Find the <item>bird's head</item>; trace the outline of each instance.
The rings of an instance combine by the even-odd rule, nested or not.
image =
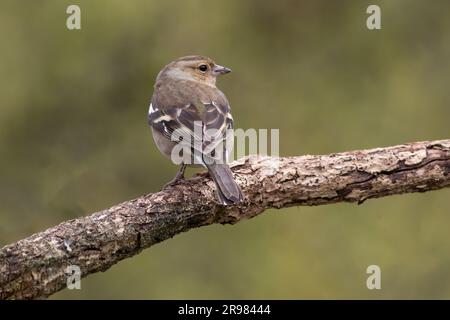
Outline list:
[[[165,77],[175,79],[182,79],[195,81],[206,84],[211,86],[215,86],[217,76],[231,72],[231,69],[218,65],[211,59],[204,56],[194,55],[192,56],[188,56],[182,57],[170,63],[159,72],[158,78]]]

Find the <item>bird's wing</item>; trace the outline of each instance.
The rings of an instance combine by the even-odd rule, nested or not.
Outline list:
[[[233,120],[230,111],[230,107],[226,101],[212,101],[197,103],[189,103],[185,105],[161,108],[153,101],[149,108],[148,121],[151,126],[170,140],[177,140],[180,136],[189,138],[183,143],[188,143],[190,148],[200,152],[204,157],[227,138],[227,130],[233,128]],[[174,132],[177,132],[175,137]]]
[[[179,134],[183,136],[194,137],[196,131],[194,126],[197,122],[201,122],[201,120],[192,108],[190,104],[184,106],[180,106],[160,108],[155,102],[152,102],[149,109],[148,120],[149,125],[161,133],[171,141],[174,134],[177,130]]]
[[[219,102],[212,101],[206,105],[206,109],[204,117],[204,129],[203,144],[204,148],[215,148],[219,144],[223,142],[227,137],[227,130],[233,129],[233,119],[231,115],[231,111],[228,103],[224,104]]]

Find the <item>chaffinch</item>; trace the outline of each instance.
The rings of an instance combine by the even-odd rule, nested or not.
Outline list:
[[[187,165],[200,165],[206,168],[216,185],[217,196],[222,205],[231,205],[243,201],[242,191],[235,181],[227,162],[233,140],[227,133],[233,126],[233,119],[231,115],[231,109],[226,97],[216,86],[216,77],[231,72],[228,68],[216,64],[211,58],[195,55],[180,58],[166,65],[158,74],[156,81],[148,115],[148,122],[151,127],[154,140],[159,150],[177,164],[181,164],[180,169],[173,180],[167,184],[172,185],[184,177],[184,172]],[[175,148],[178,144],[182,146],[183,161],[175,161],[174,154],[179,155],[178,151],[174,153]]]

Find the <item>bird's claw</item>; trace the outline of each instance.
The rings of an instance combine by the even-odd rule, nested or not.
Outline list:
[[[163,190],[174,186],[184,179],[183,177],[176,177],[170,181],[163,186]]]

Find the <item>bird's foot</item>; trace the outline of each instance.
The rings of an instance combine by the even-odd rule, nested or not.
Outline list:
[[[163,190],[169,187],[171,187],[177,184],[179,181],[184,180],[184,174],[186,166],[187,165],[182,164],[179,170],[174,178],[166,184],[164,185]]]
[[[167,188],[175,186],[179,182],[185,179],[183,178],[185,177],[177,177],[177,176],[170,181],[164,185],[163,190]]]

